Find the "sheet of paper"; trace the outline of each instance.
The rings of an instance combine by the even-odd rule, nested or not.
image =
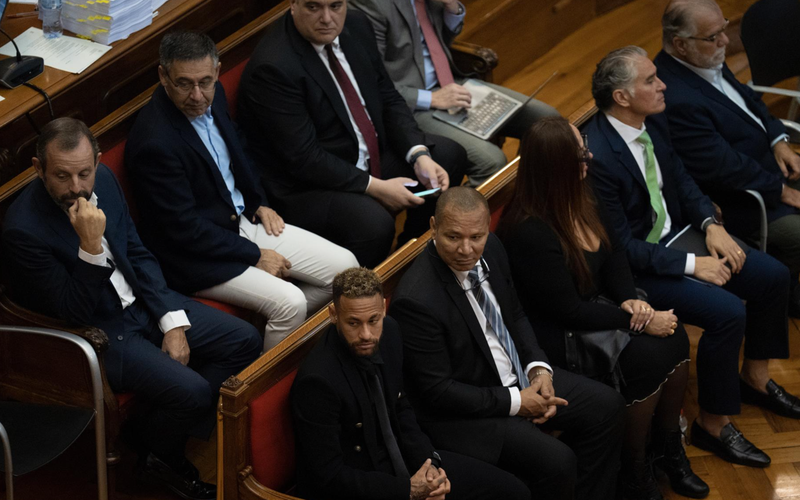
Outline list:
[[[3,101],[5,98],[1,96],[0,97],[0,101]]]
[[[21,4],[36,5],[38,4],[38,0],[10,0],[9,3],[14,4]]]
[[[42,29],[31,27],[15,39],[21,54],[43,57],[45,65],[61,70],[77,74],[83,71],[108,51],[111,47],[100,44],[87,40],[71,37],[64,35],[55,39],[47,39],[43,37]],[[0,54],[11,56],[16,55],[13,46],[10,42],[0,48]]]

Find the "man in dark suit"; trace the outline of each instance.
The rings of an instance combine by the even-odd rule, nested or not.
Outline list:
[[[351,268],[336,276],[333,286],[333,303],[329,305],[331,325],[303,363],[294,382],[291,396],[298,456],[298,489],[301,496],[312,500],[321,498],[374,500],[441,499],[530,499],[531,493],[523,483],[511,474],[475,459],[436,449],[417,424],[413,410],[403,391],[402,346],[399,328],[393,319],[385,317],[385,302],[379,277],[373,271],[363,268]]]
[[[372,267],[381,262],[389,252],[394,236],[394,213],[408,209],[405,229],[398,244],[425,231],[434,206],[412,192],[461,183],[465,150],[449,139],[423,134],[385,70],[368,20],[361,12],[347,12],[346,0],[291,0],[291,12],[270,27],[244,71],[240,85],[239,120],[264,171],[266,189],[287,221],[309,230],[351,250],[363,266]]]
[[[434,111],[455,108],[469,108],[472,103],[472,94],[463,84],[468,79],[454,66],[449,47],[454,38],[462,31],[466,9],[459,0],[348,0],[351,6],[366,13],[373,25],[377,43],[388,73],[411,110],[420,127],[424,131],[453,139],[466,149],[469,162],[466,172],[472,185],[477,186],[508,163],[505,154],[498,146],[434,118]],[[535,120],[547,116],[557,116],[558,112],[550,106],[533,98],[513,117],[500,128],[498,134],[521,138]],[[528,100],[527,96],[498,85],[482,82],[494,90],[523,102]]]
[[[403,336],[407,388],[421,425],[435,445],[488,462],[525,479],[538,498],[610,500],[614,497],[623,429],[623,400],[617,392],[601,383],[549,366],[516,294],[505,251],[497,238],[489,232],[490,213],[485,198],[472,188],[456,187],[440,197],[431,224],[435,238],[405,274],[393,295],[389,314],[399,323]],[[563,430],[559,440],[542,431]]]
[[[599,112],[585,127],[594,157],[589,173],[608,210],[613,228],[624,246],[638,285],[647,292],[650,304],[657,309],[672,309],[680,319],[705,330],[698,346],[697,363],[700,414],[692,427],[692,444],[714,452],[727,461],[757,467],[768,467],[770,458],[744,438],[728,417],[740,413],[740,401],[757,403],[783,415],[800,419],[800,402],[770,379],[768,364],[770,358],[787,358],[789,353],[786,309],[790,276],[786,267],[770,256],[742,245],[729,235],[718,218],[711,200],[698,189],[671,145],[664,115],[664,87],[645,51],[631,46],[611,52],[598,64],[591,86]],[[739,379],[738,359],[743,336],[745,337],[744,362]]]
[[[680,0],[669,3],[662,19],[663,35],[663,49],[655,59],[659,77],[666,85],[666,114],[673,143],[687,170],[705,193],[721,206],[732,233],[742,237],[751,237],[757,231],[759,209],[741,193],[746,190],[755,190],[761,194],[767,207],[769,252],[790,268],[793,288],[790,310],[791,316],[800,316],[800,287],[798,281],[800,264],[800,157],[791,150],[785,128],[780,120],[771,115],[762,100],[748,87],[738,82],[724,61],[729,39],[725,32],[728,22],[714,0]]]
[[[156,89],[149,103],[141,110],[129,135],[125,150],[125,162],[134,186],[140,214],[142,239],[163,265],[168,284],[178,291],[233,304],[255,311],[268,318],[265,330],[264,351],[270,349],[330,300],[330,284],[337,272],[359,264],[351,252],[301,228],[284,224],[283,220],[268,204],[255,171],[241,143],[236,125],[229,117],[224,90],[218,80],[220,65],[215,44],[207,35],[176,31],[165,36],[161,41],[159,74],[162,85]]]
[[[215,499],[215,487],[200,481],[197,469],[183,456],[188,434],[207,439],[215,424],[215,405],[221,383],[257,359],[261,343],[257,330],[245,322],[191,300],[167,288],[157,261],[140,242],[119,185],[110,170],[99,162],[98,144],[85,124],[71,118],[59,118],[44,127],[37,143],[37,157],[32,160],[38,176],[9,208],[3,227],[4,278],[13,298],[26,308],[68,321],[100,328],[108,334],[109,348],[102,356],[111,389],[136,393],[150,402],[152,410],[138,422],[137,443],[143,453],[140,473],[147,478],[160,481],[185,499]]]

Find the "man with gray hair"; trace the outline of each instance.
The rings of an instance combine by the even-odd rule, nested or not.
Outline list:
[[[745,246],[727,234],[710,199],[703,194],[689,175],[671,145],[663,110],[665,84],[656,76],[656,68],[641,48],[628,47],[612,52],[599,63],[593,76],[592,89],[599,112],[585,127],[594,155],[590,173],[600,198],[607,206],[612,226],[624,246],[639,287],[647,292],[650,304],[656,309],[671,310],[682,320],[705,330],[698,344],[697,360],[699,416],[692,426],[692,443],[731,462],[756,467],[768,467],[771,458],[748,441],[732,424],[729,416],[740,413],[740,400],[756,400],[783,416],[800,417],[800,400],[782,390],[769,376],[768,363],[770,358],[787,358],[789,353],[786,309],[789,284],[789,271],[774,258]],[[669,475],[674,491],[696,497],[708,488],[692,473],[677,436],[654,437],[655,446],[666,453],[657,464]],[[738,364],[742,337],[746,337],[741,379]]]
[[[358,264],[352,253],[308,231],[288,224],[269,206],[257,173],[248,156],[236,125],[229,116],[224,90],[218,80],[220,68],[215,43],[207,36],[199,33],[181,32],[166,35],[161,42],[159,74],[161,83],[146,106],[141,110],[129,135],[125,151],[125,162],[134,186],[141,218],[142,238],[162,263],[168,284],[181,292],[233,304],[266,316],[264,351],[272,348],[330,299],[332,281],[337,272]]]
[[[662,19],[663,35],[663,49],[655,59],[659,78],[666,83],[666,114],[674,146],[689,173],[703,190],[724,210],[730,232],[747,239],[757,233],[759,208],[742,192],[753,189],[761,194],[767,207],[769,252],[790,268],[792,288],[789,313],[800,318],[800,287],[797,282],[800,271],[800,158],[788,144],[786,131],[781,121],[772,116],[760,98],[748,87],[738,82],[725,63],[726,47],[730,41],[725,31],[729,23],[714,0],[673,0],[667,7]]]

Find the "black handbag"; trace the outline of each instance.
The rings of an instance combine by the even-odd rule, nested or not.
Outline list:
[[[618,391],[625,384],[618,360],[621,353],[630,341],[630,336],[640,334],[629,329],[622,328],[607,330],[591,331],[565,330],[564,336],[566,347],[566,354],[567,368],[573,372],[605,383],[613,387]],[[590,299],[594,302],[610,305],[616,307],[616,303],[607,297],[600,294]],[[638,299],[646,301],[647,295],[643,290],[637,289]]]

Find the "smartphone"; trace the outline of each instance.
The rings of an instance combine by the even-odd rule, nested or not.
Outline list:
[[[419,192],[415,193],[414,194],[419,197],[427,197],[436,193],[440,191],[442,189],[438,187],[432,189]]]

